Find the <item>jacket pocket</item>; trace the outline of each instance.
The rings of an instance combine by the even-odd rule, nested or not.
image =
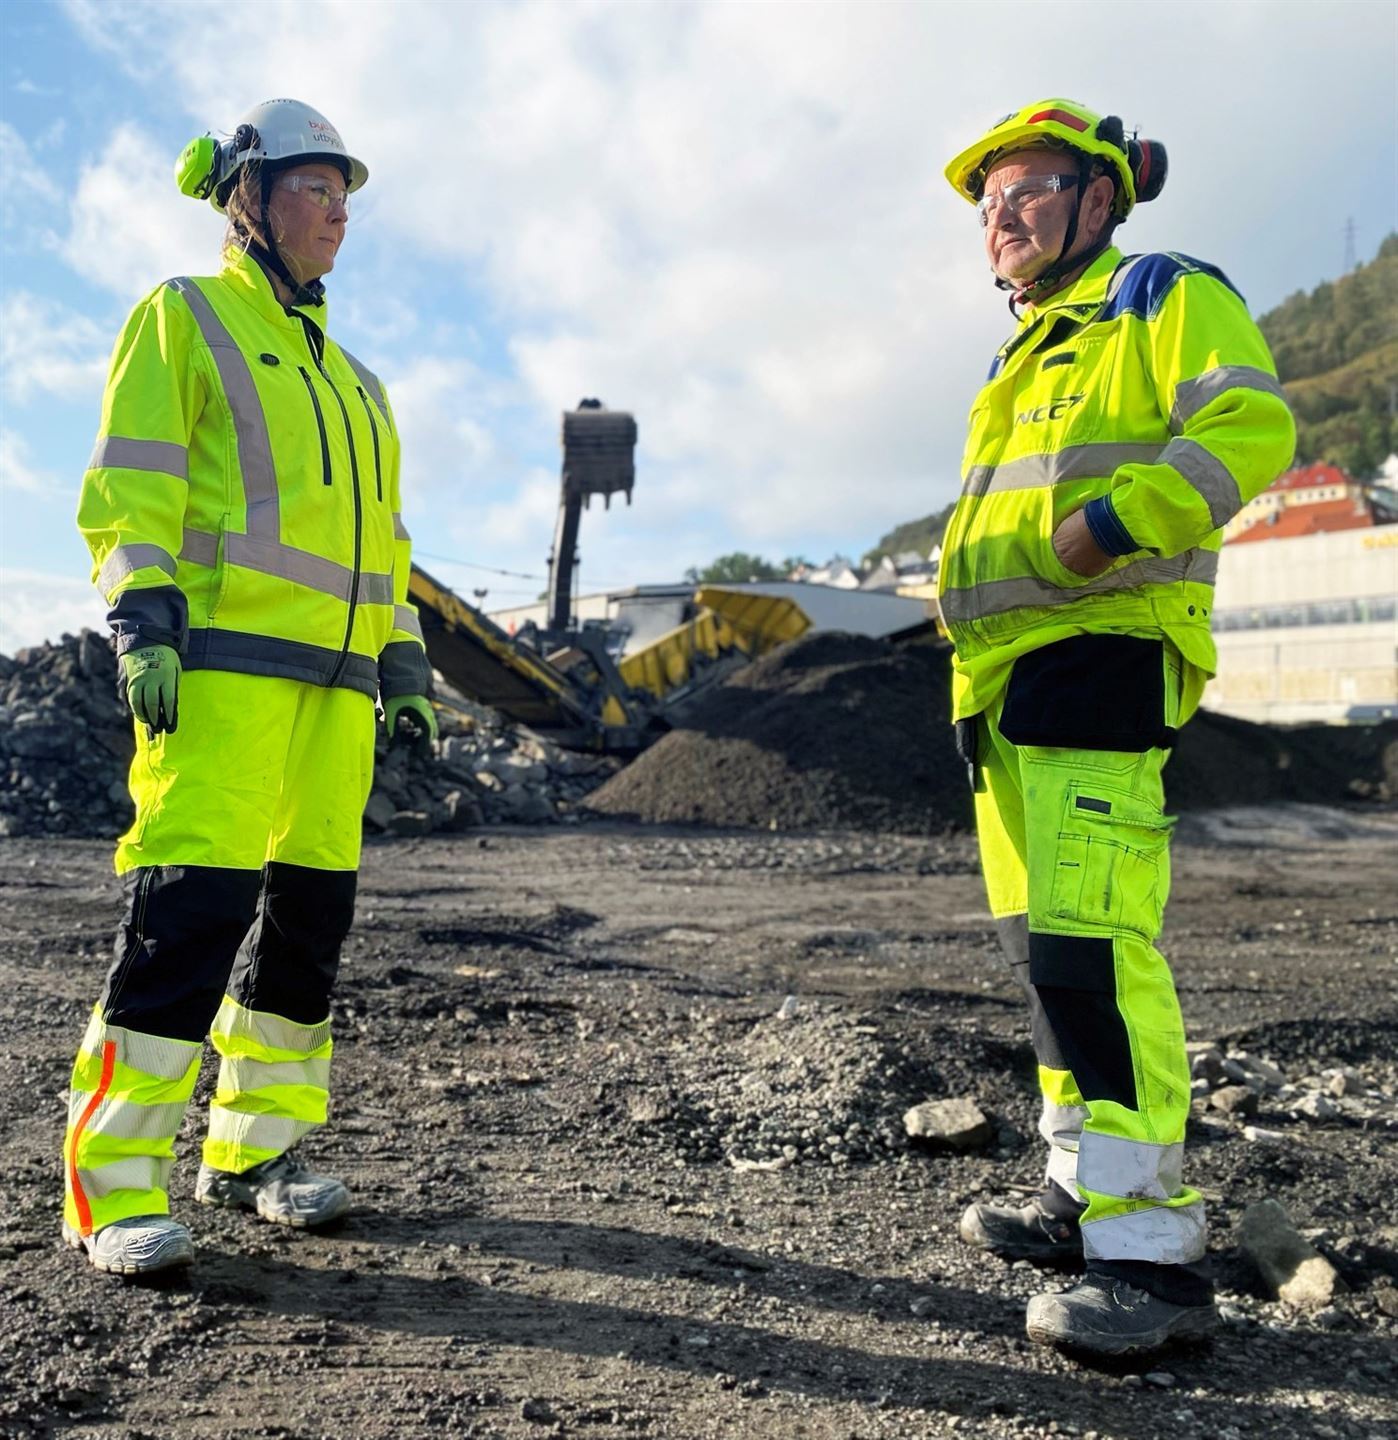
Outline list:
[[[380,503],[383,499],[381,447],[378,426],[374,418],[372,406],[362,386],[357,386],[357,391],[367,417],[372,437],[374,468],[376,487],[376,498]]]
[[[330,486],[333,482],[331,461],[326,427],[322,408],[311,377],[304,367],[298,367],[312,405],[318,430],[321,452],[323,485]]]

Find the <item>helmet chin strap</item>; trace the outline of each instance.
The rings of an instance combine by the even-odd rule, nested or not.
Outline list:
[[[1075,187],[1073,207],[1058,255],[1043,272],[1026,284],[996,276],[994,282],[997,288],[1011,292],[1008,302],[1012,315],[1019,319],[1021,311],[1015,307],[1030,305],[1059,283],[1065,274],[1087,265],[1110,246],[1112,238],[1110,228],[1092,245],[1075,255],[1068,256],[1077,235],[1082,198],[1091,179],[1092,158],[1083,153],[1078,163],[1079,182]]]
[[[291,293],[290,306],[319,306],[325,303],[325,287],[319,278],[303,283],[293,275],[276,246],[271,226],[269,208],[270,194],[275,174],[264,167],[261,176],[260,227],[268,242],[264,244],[254,237],[249,237],[249,251],[263,268],[279,278]]]

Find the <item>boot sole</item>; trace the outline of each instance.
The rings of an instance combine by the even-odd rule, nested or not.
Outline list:
[[[1206,1338],[1218,1329],[1219,1321],[1216,1310],[1210,1308],[1205,1314],[1183,1314],[1153,1332],[1131,1336],[1094,1335],[1089,1337],[1069,1336],[1042,1323],[1026,1322],[1026,1332],[1030,1341],[1085,1355],[1117,1357],[1134,1353],[1156,1351],[1175,1341],[1187,1342]]]

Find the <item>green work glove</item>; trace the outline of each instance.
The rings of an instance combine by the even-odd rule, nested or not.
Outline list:
[[[401,738],[421,753],[430,753],[431,742],[437,738],[438,726],[432,706],[426,697],[419,695],[402,695],[386,699],[384,703],[386,727],[391,744]]]
[[[178,652],[173,647],[163,644],[152,644],[125,652],[120,658],[125,677],[127,699],[135,718],[146,725],[148,738],[153,739],[157,732],[176,732],[178,720],[178,694],[181,664]]]

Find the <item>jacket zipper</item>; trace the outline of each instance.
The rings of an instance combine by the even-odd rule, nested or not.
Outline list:
[[[314,411],[319,433],[323,472],[323,485],[328,486],[332,485],[332,471],[327,432],[321,406],[312,381],[304,366],[300,366],[299,371],[308,391]]]
[[[356,388],[369,421],[373,439],[374,461],[377,499],[381,504],[383,497],[380,446],[378,431],[370,402],[362,386]]]

